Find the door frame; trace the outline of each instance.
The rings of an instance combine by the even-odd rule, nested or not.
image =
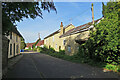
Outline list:
[[[15,55],[15,42],[14,44],[14,57]]]

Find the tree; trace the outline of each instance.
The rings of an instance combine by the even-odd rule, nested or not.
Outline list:
[[[19,49],[25,49],[26,45],[24,40],[25,39],[21,38],[21,47],[20,45],[21,48]]]
[[[32,45],[32,48],[36,48],[35,47],[41,39],[40,38],[35,42],[36,43]]]
[[[57,12],[53,2],[41,2],[41,7],[39,7],[39,2],[2,2],[2,21],[3,27],[2,25],[3,31],[3,35],[7,35],[11,29],[12,26],[13,28],[13,24],[14,26],[16,21],[17,21],[19,22],[23,20],[23,18],[30,18],[34,19],[38,16],[42,18],[43,18],[42,15],[42,9],[44,10],[48,10],[46,11],[50,12],[50,10],[55,10]]]
[[[90,58],[103,61],[110,63],[118,63],[119,65],[120,61],[120,53],[119,55],[120,51],[120,28],[119,21],[120,23],[119,15],[120,3],[118,2],[108,2],[107,5],[104,5],[104,17],[103,21],[102,19],[100,23],[95,25],[96,31],[92,32],[91,31],[90,38],[83,46],[85,47],[85,54],[86,52],[87,54],[86,49],[88,50],[88,56],[93,56]],[[91,55],[89,55],[90,52]]]

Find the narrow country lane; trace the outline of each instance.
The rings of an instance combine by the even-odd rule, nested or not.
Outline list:
[[[7,77],[10,78],[118,78],[118,75],[114,73],[110,72],[103,73],[102,69],[89,66],[89,65],[84,64],[80,64],[74,63],[67,61],[52,57],[52,56],[47,55],[39,53],[25,53],[27,54],[23,54],[23,56],[21,60],[15,65],[13,69],[8,72]]]

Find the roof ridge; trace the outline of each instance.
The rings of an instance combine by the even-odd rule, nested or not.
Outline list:
[[[45,37],[44,40],[46,38],[59,31],[61,29],[59,29],[54,32]],[[63,27],[64,29],[71,25],[74,25],[70,23],[70,24],[67,25]]]
[[[62,36],[72,32],[76,32],[73,30],[76,29],[76,30],[80,28],[80,30],[81,30],[83,26],[88,25],[90,25],[88,24],[93,22],[91,21],[92,22],[88,22],[86,23],[81,25],[69,30],[64,34],[59,36],[62,37]],[[94,21],[96,22],[102,19],[104,17],[100,18]],[[84,29],[84,28],[83,27],[83,29]]]

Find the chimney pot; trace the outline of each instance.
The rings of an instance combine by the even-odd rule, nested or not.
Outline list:
[[[63,31],[63,22],[61,22],[60,28],[61,32],[60,30],[60,34],[61,36],[64,32]]]
[[[63,25],[63,22],[61,22],[61,25]]]

